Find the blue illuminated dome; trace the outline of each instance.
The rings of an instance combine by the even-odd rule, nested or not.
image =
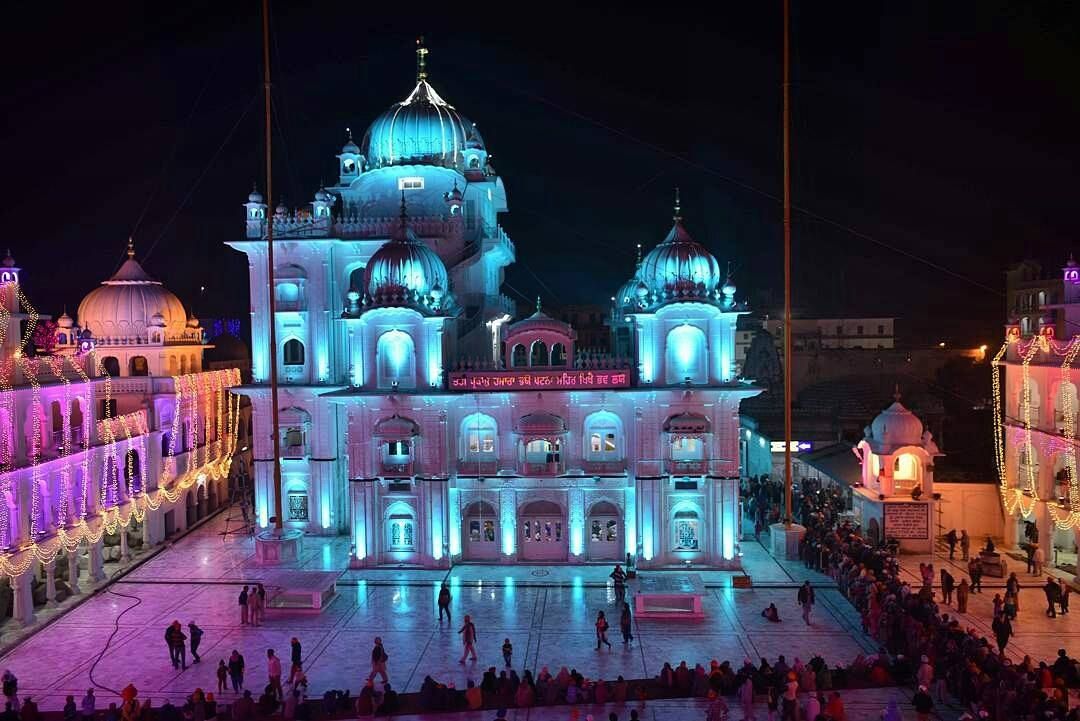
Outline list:
[[[408,225],[405,209],[403,193],[401,222],[393,238],[378,249],[372,256],[365,269],[365,285],[369,296],[378,303],[386,304],[386,298],[401,297],[407,300],[428,297],[437,302],[445,296],[448,288],[448,275],[444,264],[437,254],[419,239]]]
[[[365,134],[362,145],[365,149],[368,164],[373,167],[408,164],[431,164],[455,167],[463,163],[463,151],[467,148],[484,149],[483,141],[473,124],[439,96],[426,80],[422,77],[406,99],[393,105],[373,122]]]
[[[723,278],[717,260],[706,248],[692,238],[683,226],[677,199],[673,227],[663,242],[646,255],[638,272],[638,277],[653,293],[707,296],[711,295]]]

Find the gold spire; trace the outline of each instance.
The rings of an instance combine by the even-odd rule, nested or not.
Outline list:
[[[133,238],[129,236],[127,247],[127,256],[133,259],[135,256],[135,249],[134,245]]]
[[[536,313],[540,314],[541,310],[541,299],[539,295],[538,294],[536,301]]]
[[[636,268],[640,268],[642,261],[642,244],[638,243],[636,247]]]
[[[417,49],[416,48],[417,62],[417,83],[426,81],[427,77],[426,64],[426,57],[429,52],[425,46],[423,36],[419,36],[416,41]]]
[[[901,395],[898,382],[894,384],[894,392],[893,397],[895,402],[900,403]]]
[[[674,219],[677,222],[682,220],[681,211],[681,205],[680,190],[677,185],[675,188]]]

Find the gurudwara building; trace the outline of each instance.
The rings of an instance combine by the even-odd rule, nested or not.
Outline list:
[[[372,122],[358,145],[351,136],[336,156],[338,183],[319,189],[305,208],[271,207],[257,190],[245,202],[246,235],[230,245],[249,257],[253,339],[253,383],[236,390],[251,397],[254,410],[256,507],[259,524],[269,525],[273,511],[273,441],[268,373],[270,309],[266,253],[268,224],[274,225],[274,289],[284,524],[309,534],[349,534],[356,564],[443,567],[458,561],[517,563],[611,561],[632,555],[640,566],[686,564],[728,568],[738,564],[739,404],[759,390],[735,375],[735,319],[747,310],[716,260],[685,228],[677,202],[671,231],[639,261],[631,279],[613,296],[614,353],[602,357],[577,352],[575,328],[546,314],[538,301],[534,314],[514,319],[515,304],[502,293],[503,274],[518,252],[498,220],[508,209],[508,194],[476,126],[437,93],[428,80],[421,46],[416,86]]]

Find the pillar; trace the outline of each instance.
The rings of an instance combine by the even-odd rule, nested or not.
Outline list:
[[[511,563],[515,558],[517,534],[516,499],[514,488],[502,488],[499,495],[500,531],[500,562],[505,563]]]
[[[584,490],[579,487],[573,487],[568,490],[568,508],[569,544],[571,559],[579,562],[583,556],[585,548],[585,508]]]
[[[78,552],[77,547],[67,553],[68,567],[68,581],[72,595],[80,594],[81,590],[78,584],[79,575]]]
[[[12,616],[15,621],[26,627],[32,625],[35,620],[33,609],[32,584],[32,570],[28,570],[23,573],[10,578],[13,595],[13,609]]]
[[[121,562],[127,563],[131,560],[127,532],[127,528],[121,526],[119,529],[121,560]]]
[[[46,606],[50,608],[55,608],[57,604],[56,595],[57,597],[56,582],[56,562],[55,557],[51,562],[43,564],[46,576]]]
[[[88,567],[90,580],[94,582],[99,582],[105,580],[106,576],[103,567],[104,560],[103,555],[103,549],[104,545],[103,540],[99,539],[98,541],[88,544]]]

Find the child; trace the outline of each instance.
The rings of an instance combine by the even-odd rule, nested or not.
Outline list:
[[[502,647],[502,652],[506,667],[512,667],[512,656],[513,648],[509,638],[505,638]]]
[[[66,702],[63,708],[63,715],[64,721],[76,721],[78,714],[78,710],[73,695],[68,695],[66,698]]]
[[[217,684],[217,689],[218,693],[222,693],[226,691],[226,685],[228,674],[228,668],[224,659],[221,659],[216,670]]]

